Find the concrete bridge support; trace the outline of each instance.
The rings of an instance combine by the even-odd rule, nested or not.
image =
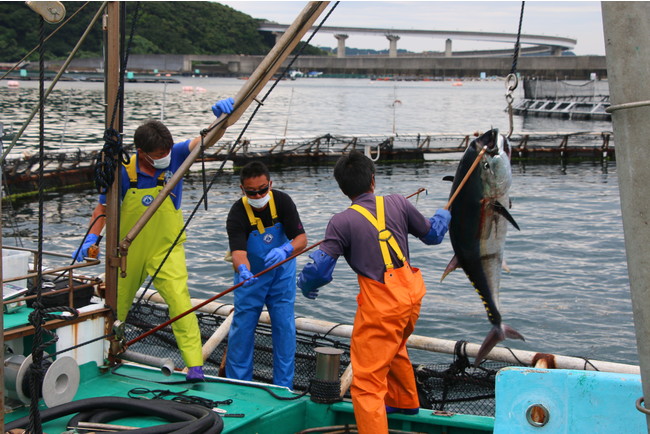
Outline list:
[[[447,57],[452,57],[452,40],[450,39],[446,39],[445,44],[445,51],[444,56]]]
[[[387,34],[386,37],[389,41],[389,58],[396,58],[397,56],[397,42],[400,38],[399,36],[395,35]]]
[[[338,43],[337,48],[337,58],[345,58],[345,42],[349,35],[345,34],[334,34],[335,38],[336,38]]]

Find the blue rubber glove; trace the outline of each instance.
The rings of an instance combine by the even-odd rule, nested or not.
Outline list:
[[[430,225],[430,230],[424,237],[420,238],[425,244],[430,245],[440,244],[444,238],[444,236],[448,229],[451,219],[451,215],[449,211],[444,209],[440,209],[429,219]]]
[[[232,97],[217,101],[212,107],[212,111],[217,118],[221,116],[224,113],[229,114],[233,111],[234,99]]]
[[[265,257],[265,267],[269,267],[278,263],[286,259],[293,253],[294,249],[289,241],[280,247],[275,248],[270,251]]]
[[[81,247],[76,250],[72,255],[72,258],[79,262],[83,262],[84,258],[88,256],[88,248],[96,243],[98,239],[98,235],[92,233],[87,235]]]
[[[251,272],[247,267],[245,264],[241,264],[238,268],[237,270],[239,274],[239,278],[238,283],[245,281],[245,283],[241,286],[247,287],[253,285],[258,279],[257,277],[253,278],[253,274]]]
[[[307,264],[300,273],[297,284],[305,297],[314,300],[318,295],[318,288],[331,282],[334,268],[336,264],[336,260],[321,250],[318,250],[308,256],[315,262]]]

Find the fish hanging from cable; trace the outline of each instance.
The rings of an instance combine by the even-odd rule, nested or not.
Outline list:
[[[470,143],[459,164],[454,178],[450,196],[453,196],[481,150],[486,149],[476,170],[471,173],[466,182],[458,192],[450,210],[452,215],[449,231],[450,240],[455,254],[444,272],[441,280],[449,273],[457,268],[462,268],[482,300],[489,320],[493,327],[484,340],[476,357],[475,366],[478,366],[495,345],[506,338],[525,339],[520,333],[502,322],[499,306],[499,294],[501,273],[507,228],[509,223],[519,230],[519,227],[509,212],[510,202],[508,194],[512,179],[510,161],[510,145],[507,138],[499,134],[498,129],[491,129]]]

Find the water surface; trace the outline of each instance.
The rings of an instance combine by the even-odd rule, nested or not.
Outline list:
[[[558,164],[513,164],[512,213],[522,230],[509,229],[505,256],[511,272],[503,274],[501,286],[501,312],[505,322],[519,330],[528,340],[505,342],[513,348],[587,357],[614,362],[637,363],[637,359],[615,162],[589,162],[564,165]],[[246,134],[251,137],[312,136],[331,134],[407,134],[438,132],[470,133],[495,127],[508,130],[503,81],[467,82],[461,87],[453,87],[447,82],[376,82],[360,79],[301,79],[281,82],[261,108]],[[440,278],[453,253],[448,237],[440,246],[427,246],[411,238],[411,262],[423,270],[427,290],[416,334],[479,343],[490,329],[481,301],[461,271],[452,272],[442,283]],[[177,140],[193,137],[213,120],[209,108],[216,99],[235,95],[244,82],[236,79],[183,78],[179,85],[127,84],[125,135],[128,143],[136,126],[147,117],[163,118]],[[228,172],[217,178],[208,195],[208,211],[199,206],[189,226],[186,247],[192,295],[207,298],[232,286],[231,265],[222,260],[227,246],[225,219],[230,206],[239,196],[237,176]],[[46,144],[50,150],[101,147],[103,130],[102,84],[92,83],[61,83],[48,104]],[[333,180],[331,166],[287,168],[272,174],[274,187],[290,193],[298,207],[311,245],[321,239],[330,216],[350,205]],[[423,186],[428,194],[411,199],[426,217],[445,205],[451,185],[441,179],[456,172],[456,161],[378,165],[377,193],[409,195]],[[45,250],[72,252],[83,235],[97,199],[94,190],[51,194],[45,196]],[[296,314],[351,324],[355,312],[356,278],[342,258],[336,268],[333,282],[323,288],[316,302],[297,295]],[[4,204],[3,229],[4,243],[36,247],[38,203]],[[35,104],[36,84],[22,81],[20,90],[0,86],[0,122],[16,130]],[[514,131],[611,131],[611,123],[515,117]],[[201,179],[194,175],[186,180],[183,208],[187,219],[203,193]],[[37,130],[31,126],[13,154],[35,149]],[[227,133],[233,138],[243,124],[244,118]],[[306,254],[298,260],[300,269],[307,261]],[[233,302],[229,294],[223,301]]]

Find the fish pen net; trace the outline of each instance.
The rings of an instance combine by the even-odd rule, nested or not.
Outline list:
[[[564,81],[536,80],[525,80],[523,84],[524,86],[524,97],[527,99],[549,99],[558,100],[569,99],[594,100],[598,98],[609,97],[608,92],[601,88],[597,88],[595,81],[590,81],[579,83],[571,83]]]
[[[493,417],[495,408],[494,401],[495,379],[498,370],[508,365],[495,362],[484,362],[477,368],[471,367],[467,357],[459,355],[458,350],[451,363],[413,364],[416,378],[421,407],[443,412],[478,415]],[[294,390],[301,392],[308,390],[315,374],[317,354],[315,349],[319,347],[331,347],[343,350],[340,360],[339,377],[343,374],[350,362],[349,339],[296,331],[296,346]],[[171,327],[167,326],[129,346],[131,351],[159,358],[171,358],[178,369],[185,366],[177,346]],[[133,307],[126,322],[125,337],[127,341],[134,339],[169,319],[167,306],[142,301]],[[255,333],[255,343],[253,381],[269,384],[273,384],[273,356],[270,324],[258,324]],[[216,348],[205,362],[204,371],[207,375],[224,376],[224,366],[228,343],[226,337]],[[207,341],[225,319],[217,313],[207,313],[197,312],[203,343]],[[349,389],[344,397],[350,399]]]

